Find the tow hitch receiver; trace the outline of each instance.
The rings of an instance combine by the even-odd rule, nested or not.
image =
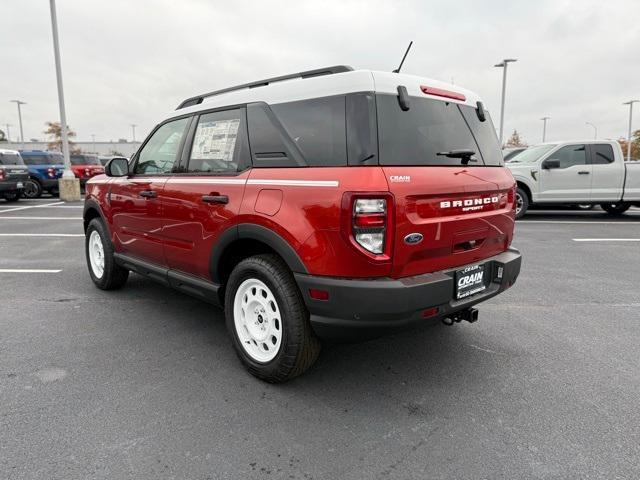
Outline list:
[[[470,308],[453,313],[450,317],[444,317],[442,320],[443,323],[448,326],[452,326],[454,323],[458,323],[462,321],[466,321],[470,323],[475,323],[478,319],[479,311],[475,308]]]

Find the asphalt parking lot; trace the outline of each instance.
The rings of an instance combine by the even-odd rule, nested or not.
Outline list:
[[[124,290],[106,293],[93,287],[85,267],[80,204],[67,204],[49,198],[0,206],[0,479],[56,478],[244,478],[365,479],[632,478],[640,477],[640,295],[640,209],[616,220],[599,210],[584,212],[537,210],[518,223],[515,243],[525,255],[522,274],[512,290],[480,306],[480,322],[449,327],[438,324],[361,344],[326,346],[317,364],[306,375],[284,385],[267,385],[250,376],[238,362],[226,333],[220,310],[132,274]]]

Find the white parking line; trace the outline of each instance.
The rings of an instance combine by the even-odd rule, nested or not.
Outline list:
[[[38,208],[47,207],[51,206],[64,204],[64,202],[54,202],[56,203],[52,203],[45,205],[30,205],[18,207],[16,207],[5,210],[0,211],[0,213],[6,213],[15,211],[19,211],[34,208]]]
[[[84,208],[84,205],[55,205],[50,207],[52,208],[59,209],[80,209]],[[50,206],[48,205],[39,205],[34,207],[35,208],[49,208]]]
[[[574,238],[573,241],[578,242],[640,242],[640,238]]]
[[[75,220],[77,221],[82,220],[82,217],[46,217],[24,216],[0,216],[0,219],[5,220]]]
[[[67,234],[63,233],[59,234],[51,233],[0,233],[0,237],[84,237],[84,234]]]
[[[0,269],[0,273],[59,273],[63,270],[57,269]]]

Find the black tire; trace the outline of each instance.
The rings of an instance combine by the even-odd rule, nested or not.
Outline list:
[[[320,342],[314,333],[309,321],[309,315],[300,292],[290,270],[279,256],[271,254],[264,254],[247,258],[239,263],[233,270],[227,283],[225,295],[225,307],[226,325],[239,358],[251,374],[262,380],[272,383],[279,383],[287,381],[301,374],[311,367],[318,357],[321,347]],[[275,297],[281,318],[282,338],[278,352],[273,359],[265,363],[260,362],[251,357],[244,348],[236,330],[234,318],[234,304],[236,293],[243,282],[252,279],[256,279],[264,283]]]
[[[627,211],[630,208],[631,204],[627,202],[617,202],[619,203],[605,204],[600,205],[603,210],[612,215],[620,215]]]
[[[98,218],[94,218],[90,222],[85,235],[85,255],[90,276],[94,284],[99,288],[103,290],[113,290],[121,288],[126,282],[128,278],[129,271],[116,264],[113,253],[114,253],[113,246],[111,242],[106,228],[102,220]],[[96,275],[91,264],[89,252],[89,245],[92,232],[97,232],[100,238],[102,244],[104,261],[104,268],[101,276]]]
[[[4,193],[4,197],[7,203],[13,203],[18,202],[21,196],[21,192],[19,191],[11,191],[13,192],[8,192]]]
[[[42,186],[38,180],[30,178],[24,182],[23,197],[29,199],[40,198],[43,192]]]
[[[527,193],[522,188],[518,187],[516,191],[516,219],[521,219],[526,213],[528,209],[530,204],[530,200]]]

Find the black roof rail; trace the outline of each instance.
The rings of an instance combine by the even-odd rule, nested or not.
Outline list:
[[[298,78],[302,79],[339,73],[353,71],[352,67],[344,65],[338,65],[295,73],[287,75],[269,78],[262,80],[223,89],[191,97],[181,102],[177,109],[183,108],[199,104],[206,98],[225,93],[238,90],[254,88],[268,85],[272,83]]]

